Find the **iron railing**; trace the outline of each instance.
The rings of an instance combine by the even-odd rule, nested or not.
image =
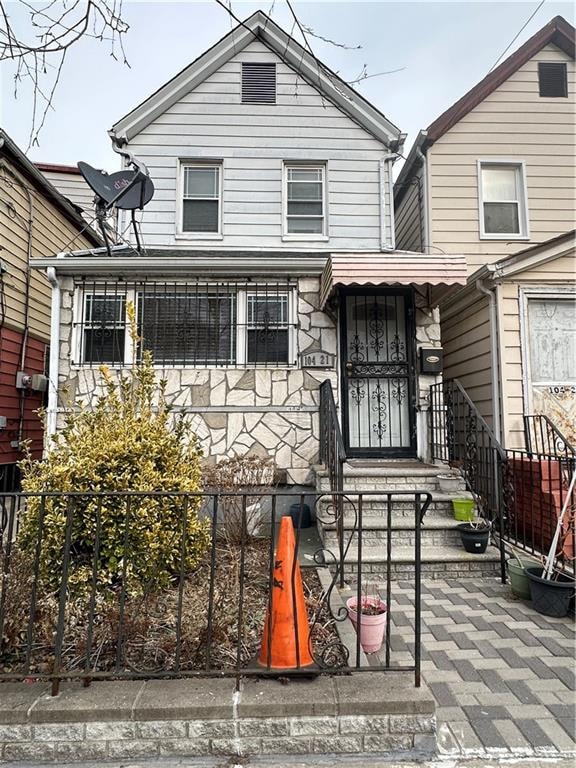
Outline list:
[[[62,679],[131,679],[209,676],[264,676],[348,673],[364,668],[358,635],[355,649],[345,646],[338,632],[339,623],[347,620],[347,612],[334,591],[346,559],[357,557],[356,589],[359,601],[367,588],[362,560],[364,492],[317,494],[262,492],[243,493],[79,493],[3,494],[0,499],[7,520],[0,534],[0,680],[51,680],[54,695]],[[420,685],[420,525],[432,497],[424,491],[369,492],[381,498],[381,508],[387,510],[387,552],[386,601],[389,608],[383,657],[369,669],[381,671],[411,670]],[[345,501],[348,522],[345,548],[318,545],[312,556],[300,557],[307,596],[307,611],[312,667],[295,662],[293,669],[280,671],[272,666],[269,643],[263,652],[260,641],[266,624],[268,638],[272,638],[272,590],[283,589],[276,549],[278,525],[283,509],[290,509],[297,550],[303,540],[302,525],[309,504],[324,527],[338,525],[344,505],[333,501]],[[390,568],[395,546],[390,513],[396,497],[413,505],[415,537],[414,544],[414,663],[395,664],[390,613],[395,610]],[[157,514],[157,534],[143,551],[141,539],[143,515]],[[206,524],[205,547],[199,559],[191,560],[198,531],[190,523],[198,519]],[[236,536],[221,520],[228,515],[237,515]],[[292,595],[299,575],[294,561],[289,570]],[[159,580],[160,569],[171,558],[172,565],[167,579]],[[296,617],[293,628],[295,645],[300,641]],[[176,523],[162,528],[164,514]],[[259,651],[264,654],[264,663],[254,661]],[[161,536],[165,536],[163,547],[155,548]]]
[[[507,550],[511,546],[538,557],[546,555],[551,544],[559,512],[565,499],[570,477],[576,465],[576,457],[569,453],[566,445],[560,450],[559,444],[548,452],[534,450],[538,446],[552,449],[551,443],[527,442],[526,450],[504,449],[458,380],[452,379],[432,386],[430,416],[432,458],[458,468],[478,504],[480,515],[490,521],[500,552],[502,582],[506,581],[506,564]],[[561,540],[556,567],[558,571],[572,572],[575,545],[574,514],[568,518]],[[552,430],[541,434],[553,436],[559,432]]]
[[[554,456],[566,459],[576,459],[576,449],[549,418],[543,414],[532,414],[523,416],[525,443],[526,451],[531,454],[541,454]]]
[[[344,466],[347,457],[331,383],[330,380],[325,380],[320,386],[319,425],[320,437],[320,460],[324,465],[328,474],[330,489],[334,494],[333,503],[337,510],[338,529],[337,531],[341,562],[344,562],[343,552],[344,548],[344,516],[342,507],[343,503],[341,495],[344,487]],[[344,566],[340,573],[340,587],[344,586],[345,579]]]

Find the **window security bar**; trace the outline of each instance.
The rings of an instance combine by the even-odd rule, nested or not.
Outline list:
[[[103,363],[113,366],[130,365],[135,359],[141,359],[143,350],[150,350],[157,366],[224,367],[285,367],[295,365],[296,353],[295,284],[290,281],[254,284],[249,282],[153,282],[149,281],[129,282],[119,280],[109,281],[81,282],[76,291],[72,364],[96,368]],[[127,309],[130,302],[135,307],[137,330],[140,341],[134,346],[130,336]]]

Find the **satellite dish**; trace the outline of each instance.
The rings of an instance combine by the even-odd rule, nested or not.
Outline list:
[[[150,178],[137,170],[126,169],[110,174],[94,168],[81,160],[77,165],[86,182],[104,204],[106,208],[114,206],[121,209],[130,210],[143,207],[151,200],[154,193],[154,186]],[[128,190],[122,195],[124,189]]]
[[[140,252],[141,246],[135,214],[135,209],[142,209],[152,199],[154,192],[154,186],[149,176],[146,166],[128,152],[113,144],[113,149],[124,157],[132,167],[110,174],[97,169],[82,161],[77,164],[79,170],[88,185],[95,193],[96,197],[95,201],[96,215],[108,253],[111,256],[110,244],[105,224],[105,219],[108,212],[113,207],[131,211],[131,219],[138,251]]]

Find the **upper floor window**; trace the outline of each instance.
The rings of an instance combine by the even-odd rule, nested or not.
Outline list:
[[[479,161],[479,173],[480,233],[481,237],[495,239],[527,237],[528,226],[523,164],[519,163],[487,161]]]
[[[325,165],[293,165],[285,164],[285,225],[284,230],[287,235],[301,236],[300,239],[307,239],[311,237],[324,236],[326,232],[325,211]]]
[[[276,104],[276,63],[268,63],[246,62],[242,64],[242,80],[241,99],[242,103],[269,104]]]
[[[566,63],[560,62],[539,62],[538,67],[539,93],[540,97],[567,97],[568,93],[567,88],[567,68]]]
[[[181,167],[182,177],[182,219],[181,228],[183,233],[200,234],[218,234],[221,230],[221,166],[217,164],[191,163],[183,163]]]

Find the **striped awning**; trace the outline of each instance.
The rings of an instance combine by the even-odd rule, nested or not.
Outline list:
[[[431,290],[431,301],[437,303],[449,293],[466,284],[467,274],[466,259],[464,255],[442,254],[428,254],[406,251],[391,251],[393,252],[332,253],[328,259],[322,276],[321,287],[321,303],[323,307],[338,286],[391,286],[395,285],[414,286],[429,286]]]

